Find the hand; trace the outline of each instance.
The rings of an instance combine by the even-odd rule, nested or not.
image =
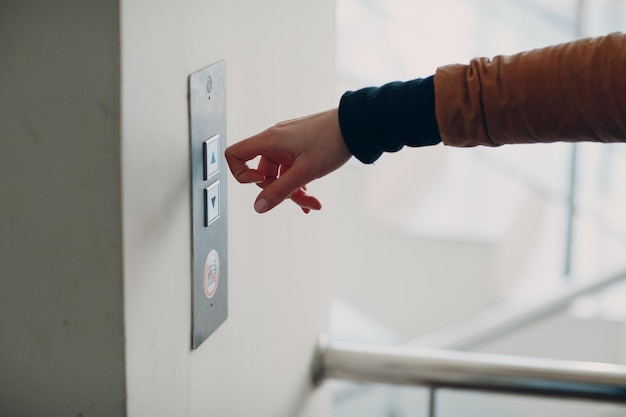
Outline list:
[[[344,142],[339,125],[337,108],[320,113],[280,123],[258,134],[228,147],[225,152],[226,159],[233,175],[241,183],[255,183],[263,189],[256,199],[254,207],[257,212],[262,213],[269,211],[288,197],[303,209],[304,213],[321,209],[321,204],[317,199],[306,192],[306,184],[337,169],[350,159],[351,155]],[[261,159],[256,169],[248,167],[247,162],[260,155]]]

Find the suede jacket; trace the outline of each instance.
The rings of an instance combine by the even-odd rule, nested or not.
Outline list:
[[[481,58],[472,60],[468,65],[450,65],[437,69],[434,80],[436,113],[440,136],[445,144],[454,146],[497,145],[503,144],[563,141],[584,141],[613,142],[626,140],[626,34],[616,33],[604,37],[582,40],[508,56],[498,56],[492,60]]]

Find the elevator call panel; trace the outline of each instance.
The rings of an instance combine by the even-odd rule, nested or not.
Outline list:
[[[226,320],[228,313],[228,290],[227,279],[228,275],[227,212],[227,169],[224,152],[227,143],[226,120],[226,63],[221,61],[189,75],[189,108],[190,128],[192,255],[192,328],[191,342],[193,350],[197,348]]]

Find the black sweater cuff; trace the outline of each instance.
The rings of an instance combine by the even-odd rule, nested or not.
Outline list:
[[[372,163],[380,157],[383,152],[394,152],[399,150],[405,145],[414,147],[438,144],[441,140],[435,114],[435,100],[433,76],[423,79],[418,79],[406,82],[393,82],[377,88],[373,87],[347,92],[342,96],[339,107],[339,123],[344,140],[351,153],[363,163]]]

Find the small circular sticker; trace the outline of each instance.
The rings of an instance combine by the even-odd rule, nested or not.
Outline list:
[[[219,280],[220,267],[219,262],[219,256],[216,250],[212,249],[209,253],[206,260],[204,268],[204,276],[203,285],[205,294],[210,300],[215,295],[217,288]]]

